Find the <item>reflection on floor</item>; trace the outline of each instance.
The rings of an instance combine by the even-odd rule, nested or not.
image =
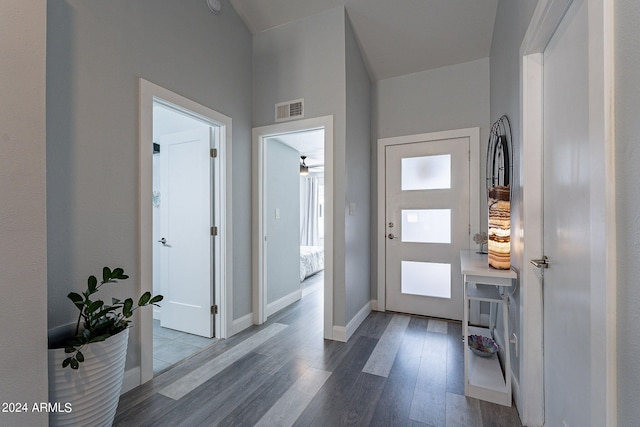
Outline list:
[[[203,349],[216,342],[216,338],[209,339],[202,337],[166,328],[161,327],[159,320],[153,319],[153,366],[154,376],[177,363],[199,352]]]

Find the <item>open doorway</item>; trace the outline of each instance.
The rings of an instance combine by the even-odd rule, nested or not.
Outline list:
[[[153,372],[157,374],[215,342],[214,321],[214,299],[215,267],[213,235],[209,230],[215,222],[215,183],[212,177],[212,160],[210,150],[216,143],[216,128],[210,123],[156,99],[153,109],[153,293],[165,295],[165,300],[161,307],[153,307]]]
[[[276,135],[265,138],[265,174],[264,197],[265,202],[266,264],[267,316],[271,315],[293,302],[320,291],[324,282],[324,217],[325,213],[324,192],[324,173],[325,157],[324,152],[325,132],[324,128],[319,128]],[[319,299],[321,311],[322,298]]]
[[[272,125],[254,129],[254,201],[258,209],[254,211],[254,306],[254,324],[261,324],[281,309],[307,296],[318,298],[319,319],[324,318],[322,331],[317,331],[332,340],[333,287],[332,262],[333,251],[332,152],[332,117],[326,117]]]
[[[230,172],[231,119],[215,111],[140,78],[140,236],[140,290],[163,294],[165,298],[159,311],[140,313],[140,347],[141,353],[140,384],[148,381],[157,373],[186,357],[211,343],[211,338],[226,338],[232,315],[230,308],[232,260],[232,249],[228,233],[232,227],[230,198],[231,188]]]

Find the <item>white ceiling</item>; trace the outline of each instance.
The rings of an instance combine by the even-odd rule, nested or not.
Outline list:
[[[302,155],[307,156],[305,160],[306,165],[311,167],[324,165],[324,129],[319,129],[313,130],[284,134],[272,137],[268,140],[274,140],[284,144],[298,151],[302,157]],[[316,172],[322,171],[319,168],[315,168]]]
[[[345,6],[372,80],[378,80],[475,60],[489,56],[498,0],[262,0],[229,0],[253,34],[339,6]]]

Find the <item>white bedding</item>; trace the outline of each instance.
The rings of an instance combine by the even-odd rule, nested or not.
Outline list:
[[[300,246],[300,281],[302,282],[307,277],[315,273],[324,269],[324,250],[322,246]]]

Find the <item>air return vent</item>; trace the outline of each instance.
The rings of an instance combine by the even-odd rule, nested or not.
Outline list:
[[[304,118],[304,99],[299,99],[297,100],[289,101],[281,103],[275,104],[275,121],[278,122],[300,118]]]

